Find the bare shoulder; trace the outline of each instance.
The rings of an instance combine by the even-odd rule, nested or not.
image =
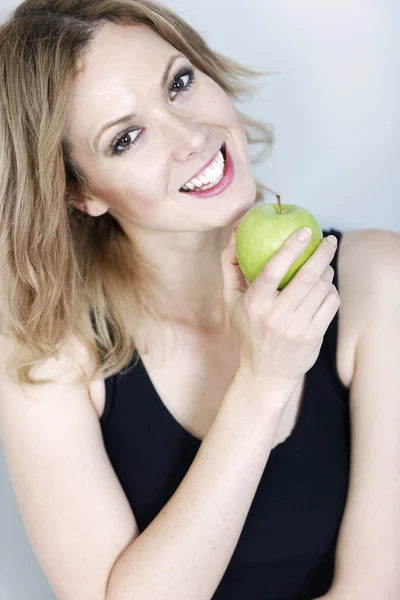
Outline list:
[[[343,383],[349,387],[354,375],[356,350],[359,338],[367,321],[367,315],[371,309],[370,300],[373,296],[374,289],[379,283],[379,278],[386,264],[391,262],[391,257],[396,255],[395,249],[400,247],[400,235],[389,230],[369,229],[343,231],[337,259],[337,272],[341,302],[339,314],[338,351],[337,362],[338,372]]]
[[[102,398],[101,389],[104,384],[103,380],[92,378],[98,367],[98,357],[89,351],[86,345],[73,334],[57,346],[58,352],[58,357],[49,357],[43,360],[31,370],[32,379],[52,379],[57,386],[74,388],[84,386],[88,394],[88,398],[97,413],[98,409],[95,403],[99,404]],[[35,386],[30,386],[22,383],[19,385],[17,380],[16,365],[17,360],[26,350],[17,339],[0,334],[0,390],[4,393],[0,393],[0,420],[5,409],[5,402],[1,400],[6,394],[21,397],[19,391],[25,390],[31,398],[43,397],[43,390],[47,384],[39,384]]]
[[[379,283],[379,278],[388,274],[390,268],[397,262],[396,269],[398,265],[398,260],[400,245],[400,234],[390,230],[370,229],[343,232],[338,260],[339,282],[341,289],[346,295],[346,299],[352,301],[353,309],[360,313],[357,320],[360,327],[363,320],[363,312],[368,306],[368,300],[365,296],[374,290]]]
[[[43,360],[32,370],[31,374],[33,379],[56,379],[60,383],[68,383],[82,377],[83,373],[89,379],[92,377],[98,366],[98,361],[96,356],[89,351],[85,344],[74,335],[70,335],[65,341],[57,345],[58,357],[50,357]],[[15,370],[16,359],[23,354],[26,350],[20,342],[14,338],[0,334],[0,380],[4,382],[12,376],[13,379],[16,375]]]

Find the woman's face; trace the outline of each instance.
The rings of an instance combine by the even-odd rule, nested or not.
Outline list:
[[[91,201],[81,205],[81,209],[94,216],[109,212],[128,234],[153,230],[168,232],[204,232],[234,224],[255,201],[256,189],[252,174],[245,131],[238,113],[229,96],[209,77],[194,67],[185,56],[179,56],[172,62],[165,86],[162,82],[166,67],[172,57],[179,55],[178,51],[150,28],[143,25],[128,27],[107,23],[96,35],[93,46],[82,62],[83,69],[75,83],[69,117],[67,137],[72,146],[72,157],[87,178],[91,191]],[[179,191],[217,152],[225,141],[233,160],[235,174],[232,183],[222,194],[208,198],[200,198]],[[123,122],[104,129],[105,124],[123,118]],[[194,72],[194,82],[190,70]]]

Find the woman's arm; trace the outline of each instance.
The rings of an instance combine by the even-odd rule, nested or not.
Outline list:
[[[346,258],[346,277],[351,285],[351,304],[362,317],[362,326],[359,333],[354,376],[350,388],[351,434],[351,470],[349,492],[338,540],[334,582],[325,600],[398,600],[400,596],[400,235],[393,232],[375,230],[368,231],[348,248]]]
[[[174,495],[143,533],[125,550],[112,569],[105,600],[131,600],[136,597],[151,600],[210,600],[222,579],[236,546],[271,450],[275,435],[284,409],[294,390],[286,384],[260,382],[239,368],[229,386],[214,420],[190,468]]]

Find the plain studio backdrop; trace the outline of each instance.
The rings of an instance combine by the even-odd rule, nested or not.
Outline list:
[[[354,229],[388,229],[400,233],[400,171],[398,162],[400,151],[400,5],[397,0],[262,0],[233,3],[229,0],[170,0],[164,2],[203,34],[212,48],[253,68],[275,73],[260,80],[260,92],[254,100],[239,106],[255,118],[260,118],[274,125],[275,142],[271,157],[265,162],[254,166],[254,175],[272,190],[281,194],[282,202],[301,205],[313,213],[324,230],[331,227],[344,231]],[[4,454],[0,449],[0,600],[55,600],[54,596],[38,564],[24,530],[10,481]],[[19,3],[12,0],[1,0],[0,19],[4,20]],[[267,194],[265,201],[275,203],[275,196]]]

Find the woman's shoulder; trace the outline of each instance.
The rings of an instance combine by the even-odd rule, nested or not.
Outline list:
[[[339,251],[337,264],[340,289],[339,293],[343,292],[346,296],[346,302],[354,308],[356,319],[359,325],[365,315],[363,311],[369,309],[365,295],[368,290],[372,291],[379,283],[379,278],[385,274],[393,265],[400,250],[400,234],[390,230],[370,229],[361,229],[342,232],[342,238]]]
[[[58,356],[51,356],[40,361],[32,370],[30,375],[33,380],[38,379],[53,379],[60,383],[72,383],[80,378],[91,380],[98,367],[98,359],[97,355],[89,351],[88,347],[76,336],[71,334],[62,342],[56,345],[58,352]],[[0,381],[4,383],[8,381],[17,383],[16,376],[16,369],[17,359],[21,358],[25,351],[27,357],[29,356],[28,349],[19,341],[14,337],[5,335],[0,332]]]
[[[352,381],[355,367],[355,358],[358,342],[368,322],[368,316],[371,310],[371,301],[376,291],[385,264],[389,262],[389,258],[393,253],[392,248],[397,247],[400,251],[400,235],[389,230],[369,229],[342,231],[342,236],[337,258],[337,273],[338,289],[341,300],[339,313],[338,354],[338,368],[342,374],[341,379],[347,384]]]

